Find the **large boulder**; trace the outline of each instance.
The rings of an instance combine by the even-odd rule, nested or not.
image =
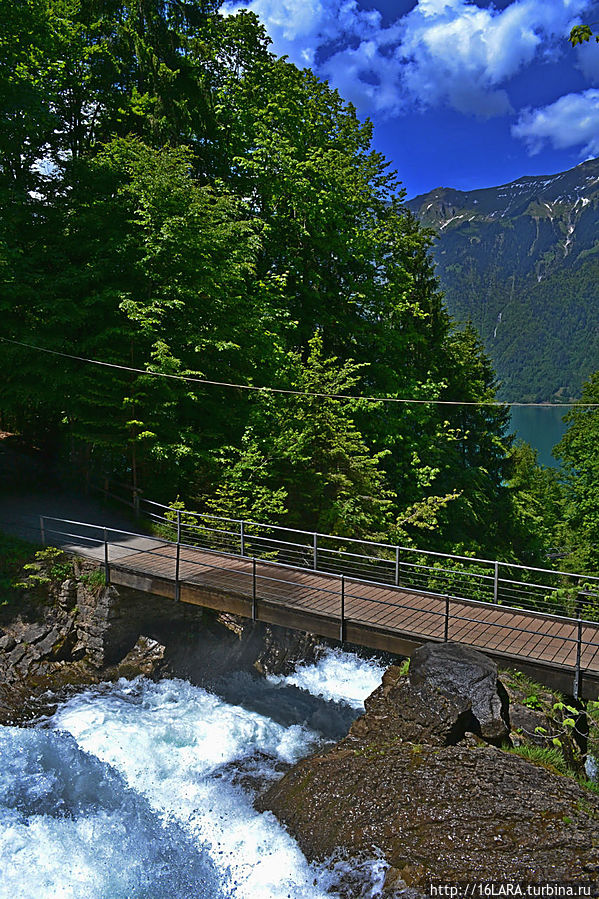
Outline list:
[[[497,665],[490,659],[481,653],[460,644],[448,642],[443,644],[429,643],[423,645],[412,654],[410,666],[410,682],[413,687],[425,686],[438,691],[452,701],[469,704],[472,715],[472,729],[488,742],[499,745],[508,738],[510,730],[508,694],[498,678]]]
[[[595,881],[599,873],[599,796],[552,768],[549,762],[538,766],[496,746],[508,736],[506,691],[498,684],[496,666],[479,653],[454,644],[424,646],[412,656],[409,677],[396,665],[386,671],[381,686],[366,700],[366,713],[354,723],[347,737],[328,750],[297,763],[257,801],[258,809],[269,809],[287,826],[310,859],[324,859],[341,849],[355,857],[383,852],[399,890],[407,885],[423,892],[431,882],[476,881]]]
[[[413,687],[397,666],[391,666],[383,676],[382,684],[365,701],[367,714],[357,719],[352,725],[350,734],[362,738],[371,733],[375,739],[385,738],[390,741],[399,741],[444,746],[457,744],[465,735],[468,730],[473,730],[470,700],[458,696],[448,697],[437,689],[426,684]]]

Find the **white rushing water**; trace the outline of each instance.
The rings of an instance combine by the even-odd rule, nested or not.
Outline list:
[[[276,678],[278,686],[267,695],[275,717],[235,703],[181,680],[148,681],[142,678],[88,689],[61,705],[52,718],[34,728],[0,727],[0,896],[12,899],[167,899],[318,899],[337,894],[335,887],[347,872],[346,863],[310,866],[296,844],[270,813],[260,814],[253,807],[254,784],[280,776],[280,769],[313,751],[322,743],[322,734],[300,722],[284,725],[276,722],[277,696],[297,694],[297,688],[328,701],[332,711],[340,701],[358,712],[363,700],[380,682],[383,667],[350,654],[331,650],[314,666],[301,665],[290,678]],[[374,859],[362,868],[362,897],[379,896],[385,865]],[[327,715],[323,699],[312,700],[323,706],[318,715]]]
[[[283,682],[294,685],[316,696],[320,696],[327,700],[346,703],[356,710],[363,710],[364,700],[380,685],[385,666],[375,659],[363,659],[354,654],[338,649],[327,649],[317,664],[296,666],[295,672],[286,678],[270,676],[269,681],[277,683]]]

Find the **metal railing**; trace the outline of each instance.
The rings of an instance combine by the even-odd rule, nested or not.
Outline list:
[[[86,488],[94,492],[100,493],[105,500],[110,499],[125,505],[134,510],[136,517],[140,516],[140,504],[143,491],[140,489],[129,484],[105,476],[98,480],[90,479],[86,482]]]
[[[167,515],[152,513],[172,534],[151,535],[46,516],[40,517],[41,544],[52,543],[69,552],[96,557],[104,569],[106,583],[110,583],[111,566],[140,573],[139,557],[148,560],[152,575],[173,582],[173,599],[180,599],[181,584],[199,584],[246,596],[251,602],[251,617],[256,620],[259,602],[273,602],[296,608],[304,603],[311,614],[321,614],[338,622],[338,638],[344,641],[348,623],[410,633],[410,620],[414,618],[414,637],[444,641],[455,639],[488,651],[511,653],[502,643],[526,639],[514,655],[527,660],[543,660],[540,648],[551,638],[560,648],[553,654],[554,663],[574,671],[573,694],[578,697],[582,673],[592,665],[599,651],[599,624],[584,618],[581,604],[575,617],[498,601],[506,584],[510,587],[509,596],[523,597],[515,588],[530,588],[531,582],[516,582],[497,574],[500,563],[494,562],[491,574],[473,574],[494,593],[490,601],[447,589],[432,589],[431,584],[442,570],[454,574],[445,559],[472,561],[466,557],[429,554],[442,560],[442,569],[397,556],[409,549],[379,544],[367,545],[396,551],[391,558],[341,551],[320,543],[323,538],[348,542],[364,542],[210,516],[202,516],[162,506]],[[374,567],[363,578],[352,571],[356,558],[371,561],[384,576],[381,580],[374,577]],[[209,528],[196,522],[206,518],[220,522],[217,528]],[[298,580],[297,571],[312,571],[317,577]],[[332,570],[331,558],[339,568],[347,558],[350,571]],[[403,582],[415,573],[424,583]],[[282,541],[280,531],[294,536],[296,540]],[[489,606],[498,614],[489,620]],[[258,533],[258,527],[278,535]],[[418,602],[419,597],[427,597],[426,606]],[[541,575],[543,569],[527,569]],[[297,542],[302,535],[311,539]],[[599,662],[593,665],[599,675]],[[537,583],[534,588],[547,589]],[[485,560],[473,560],[478,565]]]
[[[142,498],[140,502],[140,514],[149,520],[157,531],[169,539],[181,540],[206,549],[288,563],[297,566],[406,588],[453,595],[494,604],[565,615],[572,618],[585,617],[599,621],[599,577],[533,567],[493,560],[444,553],[296,529],[203,513],[183,511]]]

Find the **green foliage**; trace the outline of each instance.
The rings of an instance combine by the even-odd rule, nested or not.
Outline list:
[[[523,758],[532,763],[546,768],[551,772],[573,777],[574,773],[568,766],[561,752],[558,747],[550,748],[523,744],[519,746],[510,748],[510,752]]]
[[[82,583],[93,590],[97,590],[105,585],[105,574],[101,567],[90,572],[82,574],[79,579]]]
[[[73,574],[72,562],[62,550],[54,547],[47,547],[35,553],[35,561],[25,564],[22,569],[22,573],[27,573],[24,579],[15,582],[14,586],[20,589],[30,589],[60,583]]]
[[[590,405],[573,408],[565,417],[570,427],[554,451],[561,460],[564,469],[567,494],[564,509],[564,517],[571,536],[570,564],[585,572],[595,574],[599,573],[599,504],[597,500],[599,493],[599,462],[597,451],[599,436],[599,409]],[[599,371],[583,386],[582,403],[599,403]]]
[[[0,154],[0,312],[6,337],[114,365],[95,366],[0,343],[2,420],[84,473],[113,472],[161,500],[181,496],[204,509],[350,535],[416,542],[425,534],[430,548],[516,555],[530,537],[524,515],[516,542],[508,476],[507,409],[482,404],[495,398],[495,375],[473,328],[455,331],[445,309],[429,256],[431,236],[405,207],[398,177],[371,145],[372,129],[328,84],[269,52],[269,40],[254,14],[221,15],[212,0],[193,0],[184,4],[116,0],[108,4],[48,0],[2,17],[0,91],[14,113]],[[298,393],[250,393],[241,387],[265,385]],[[421,405],[382,404],[381,397],[422,399]],[[436,401],[467,399],[473,406],[439,406]]]
[[[386,486],[381,464],[385,453],[371,454],[355,424],[354,416],[364,404],[361,400],[341,402],[323,397],[299,396],[281,398],[266,394],[254,405],[242,442],[242,450],[225,460],[223,478],[214,496],[206,504],[216,510],[237,508],[237,512],[259,520],[266,512],[270,521],[285,512],[285,522],[290,525],[350,536],[364,536],[383,531],[393,496]],[[324,356],[322,335],[318,332],[308,343],[309,355],[304,364],[299,353],[289,353],[285,362],[290,389],[302,392],[343,395],[358,383],[360,366]]]
[[[593,33],[591,27],[587,24],[582,24],[573,27],[568,38],[573,47],[588,41],[594,36],[595,41],[599,43],[599,35]]]
[[[410,659],[408,658],[402,661],[400,667],[400,676],[404,677],[409,674],[410,663]]]

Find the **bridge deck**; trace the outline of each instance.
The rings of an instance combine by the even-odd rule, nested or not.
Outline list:
[[[347,578],[344,582],[344,622],[348,640],[400,652],[405,642],[417,644],[429,640],[444,641],[446,626],[448,639],[476,647],[500,659],[538,664],[543,667],[569,669],[570,680],[577,661],[578,623],[532,611],[517,610],[468,600],[450,599],[448,617],[446,598]],[[243,602],[235,608],[242,614],[251,614],[251,601],[255,590],[257,618],[298,627],[297,621],[306,620],[307,628],[326,636],[339,632],[342,613],[341,580],[338,576],[257,560],[255,575],[253,560],[181,545],[179,567],[180,598],[185,601],[231,611],[224,597],[237,597]],[[151,551],[137,551],[120,557],[110,564],[111,578],[116,582],[139,586],[134,577],[152,581],[151,591],[173,596],[177,548],[175,544],[155,544]],[[580,666],[586,678],[599,683],[599,625],[584,623],[582,627]],[[264,608],[279,610],[274,618],[265,614]]]

